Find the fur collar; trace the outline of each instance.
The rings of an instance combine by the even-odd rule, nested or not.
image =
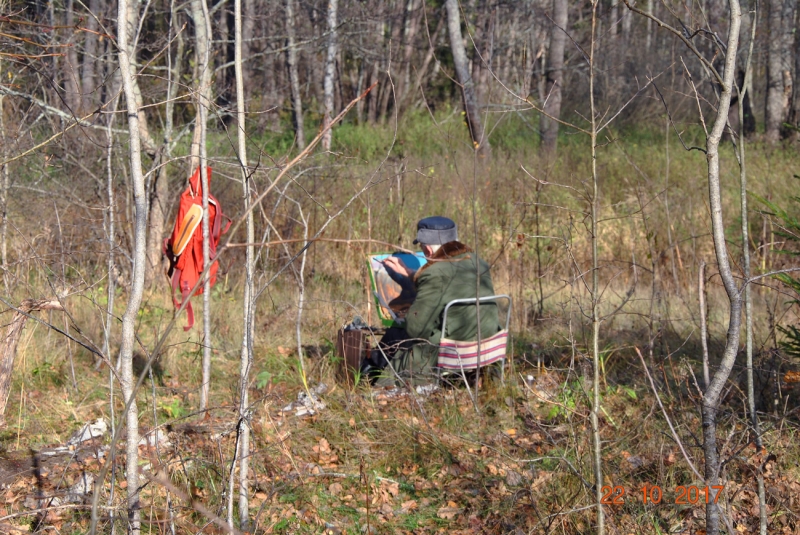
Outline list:
[[[416,281],[420,274],[436,262],[449,261],[458,261],[457,257],[464,254],[473,252],[473,250],[468,246],[458,241],[452,241],[442,245],[432,256],[428,258],[428,262],[419,269],[414,276],[414,280]]]

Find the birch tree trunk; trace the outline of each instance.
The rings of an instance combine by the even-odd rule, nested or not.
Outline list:
[[[161,168],[156,172],[154,182],[146,185],[148,200],[148,210],[147,217],[149,221],[148,228],[152,229],[146,246],[145,275],[145,286],[153,280],[158,266],[161,253],[161,240],[165,223],[164,208],[160,206],[168,194],[163,189],[159,192],[155,191],[160,182],[165,183],[166,179],[160,181],[161,173],[166,173],[166,168]],[[137,56],[137,52],[135,44],[132,40],[136,35],[139,25],[139,3],[128,0],[127,5],[127,12],[129,31],[129,59],[132,71],[132,87],[138,110],[138,122],[140,146],[142,150],[153,162],[156,167],[159,163],[159,153],[158,148],[150,133],[147,117],[143,105],[143,97],[139,86],[135,68]],[[152,219],[151,210],[154,204],[159,205],[156,209],[156,220]],[[155,203],[152,198],[156,198]]]
[[[790,112],[788,121],[794,128],[794,138],[797,139],[800,134],[800,83],[795,83],[793,86],[793,92]],[[796,32],[794,36],[794,67],[795,77],[800,76],[800,32]],[[752,80],[750,84],[752,87]]]
[[[242,32],[242,52],[243,58],[242,65],[243,79],[251,82],[253,78],[253,62],[249,60],[254,49],[253,40],[255,36],[256,4],[256,0],[244,0],[243,9]],[[248,83],[244,88],[245,105],[249,102],[253,88],[252,84]]]
[[[490,151],[489,141],[485,137],[475,92],[475,84],[470,74],[469,63],[466,54],[461,31],[461,15],[458,0],[445,0],[448,30],[456,74],[456,78],[461,87],[467,123],[474,147],[485,153]]]
[[[149,194],[149,231],[147,250],[147,284],[151,285],[159,274],[161,263],[163,240],[167,224],[169,189],[168,167],[166,163],[171,155],[171,148],[174,125],[174,104],[180,82],[182,61],[186,44],[181,33],[176,37],[177,49],[173,58],[170,47],[167,51],[168,68],[167,73],[167,99],[165,105],[165,113],[163,136],[154,164],[157,168]],[[170,19],[169,39],[172,40],[175,12],[171,12]]]
[[[254,223],[253,214],[250,208],[249,174],[247,160],[245,127],[244,86],[242,66],[242,29],[241,0],[235,0],[235,67],[237,110],[237,129],[238,153],[241,170],[244,207],[247,214],[247,237],[243,316],[243,332],[241,350],[239,424],[240,434],[238,457],[240,462],[239,479],[239,505],[240,529],[247,531],[249,527],[248,467],[250,450],[249,443],[249,398],[248,394],[249,376],[253,360],[253,331],[254,259]],[[289,14],[287,7],[287,19]]]
[[[200,167],[203,215],[202,224],[203,246],[203,267],[208,266],[210,262],[210,244],[208,199],[209,189],[207,166],[206,143],[208,108],[210,104],[210,85],[211,79],[210,56],[210,41],[212,35],[206,0],[190,0],[190,11],[195,29],[195,44],[196,68],[195,85],[196,121],[191,151],[192,171],[196,166]],[[210,279],[206,276],[203,281],[203,343],[202,382],[200,396],[200,410],[207,409],[210,383],[211,363],[210,287]]]
[[[384,27],[385,23],[380,16],[384,11],[384,0],[377,0],[375,3],[375,10],[379,15],[373,25],[374,32],[369,33],[374,39],[373,45],[376,54],[384,48]],[[379,108],[381,87],[379,87],[368,94],[367,113],[367,122],[371,125],[375,124],[379,117]],[[381,69],[380,60],[376,57],[372,59],[372,67],[370,77],[370,85],[380,81],[381,77]]]
[[[742,262],[745,281],[751,278],[749,227],[749,216],[747,202],[747,182],[745,140],[745,108],[743,104],[748,96],[748,87],[751,76],[751,65],[756,31],[757,11],[754,11],[751,17],[750,26],[750,36],[744,70],[743,85],[737,89],[739,103],[738,110],[739,122],[738,159],[740,170],[740,193],[742,228],[742,247],[743,255]],[[761,450],[763,444],[760,429],[760,425],[755,407],[755,399],[753,369],[753,319],[751,285],[747,284],[744,289],[746,349],[747,385],[748,410],[757,449]],[[759,468],[757,475],[758,493],[759,503],[760,535],[767,535],[767,528],[768,522],[765,499],[765,489],[763,473]]]
[[[560,118],[560,114],[562,98],[564,55],[565,46],[567,37],[566,33],[568,21],[568,5],[567,0],[553,0],[553,27],[551,31],[550,43],[547,64],[548,68],[546,77],[545,100],[543,104],[543,109],[546,115],[541,115],[542,151],[552,157],[556,154],[559,123],[549,117]]]
[[[136,68],[137,58],[137,53],[136,42],[132,40],[136,37],[139,26],[139,4],[130,0],[127,2],[127,10],[128,24],[130,29],[129,38],[129,58],[132,79],[131,81],[139,116],[138,121],[140,147],[145,154],[154,160],[157,152],[157,147],[150,133],[141,90],[138,81]]]
[[[6,276],[8,267],[7,246],[8,210],[8,194],[10,187],[10,175],[8,163],[5,163],[0,171],[0,262],[3,273],[3,278],[7,280]],[[0,95],[0,146],[1,144],[0,155],[4,161],[8,158],[8,146],[6,134],[4,111],[4,105],[5,99],[4,95]],[[0,61],[0,73],[2,70],[2,61]]]
[[[336,33],[338,0],[328,0],[327,27],[329,33],[328,40],[323,87],[323,98],[324,108],[323,127],[327,128],[333,116],[334,106],[334,81],[336,66],[337,32]],[[328,129],[325,133],[322,139],[322,145],[324,150],[329,151],[331,147],[332,135],[332,130]]]
[[[765,129],[766,140],[773,143],[779,140],[783,124],[788,116],[790,98],[792,94],[793,79],[791,66],[795,7],[797,0],[769,0],[768,5],[769,12],[768,17],[769,39],[767,65],[767,83]]]
[[[629,43],[631,30],[632,14],[628,9],[623,10],[621,23],[622,27],[622,32],[623,42],[626,46]]]
[[[421,86],[426,77],[429,66],[434,57],[436,47],[439,41],[441,32],[443,28],[445,19],[440,17],[436,28],[430,38],[430,42],[426,43],[427,51],[420,67],[416,71],[416,75],[412,86],[410,86],[406,92],[403,100],[398,105],[401,110],[405,110],[409,106],[414,106],[415,100],[412,96],[416,93],[417,88]]]
[[[66,50],[65,59],[62,65],[63,69],[65,100],[70,112],[76,115],[80,113],[81,99],[81,92],[79,82],[79,66],[76,42],[79,32],[74,32],[69,40],[69,45]],[[66,3],[65,23],[68,28],[72,28],[74,24],[73,0],[68,0]]]
[[[98,46],[98,22],[97,18],[101,17],[101,11],[100,0],[91,0],[89,3],[89,13],[86,18],[86,28],[84,44],[84,52],[81,76],[82,98],[81,113],[88,111],[98,100],[96,93],[97,88],[97,68],[98,60],[97,56]]]
[[[605,522],[602,498],[603,477],[602,466],[602,444],[599,425],[600,403],[600,353],[599,349],[600,315],[599,305],[600,297],[598,244],[599,238],[599,197],[597,163],[597,126],[594,97],[595,68],[595,33],[597,29],[597,4],[599,0],[593,0],[592,5],[591,34],[589,57],[589,92],[591,129],[590,133],[592,181],[591,216],[592,277],[591,281],[592,295],[591,308],[592,330],[592,360],[593,364],[592,403],[590,418],[593,440],[593,465],[595,478],[596,528],[597,535],[605,535]]]
[[[138,535],[140,530],[138,459],[138,411],[133,388],[134,382],[132,363],[136,321],[142,298],[145,279],[145,266],[147,214],[146,196],[141,161],[141,148],[139,136],[139,111],[133,83],[133,74],[131,68],[132,51],[128,41],[128,32],[134,33],[137,17],[129,18],[128,13],[128,0],[118,0],[118,38],[120,71],[127,108],[131,180],[134,197],[134,248],[133,267],[131,287],[128,302],[122,320],[122,330],[120,352],[121,379],[123,396],[128,408],[126,415],[127,436],[126,441],[126,470],[128,515],[129,521],[128,533]]]
[[[193,98],[196,118],[190,150],[190,163],[189,176],[200,165],[201,137],[205,133],[206,125],[200,121],[201,110],[207,106],[207,99],[210,95],[210,87],[211,72],[208,66],[210,54],[210,30],[204,15],[204,7],[207,12],[206,0],[190,0],[189,7],[189,13],[194,27],[195,37],[194,49],[195,63],[193,75]]]
[[[728,0],[730,16],[722,84],[720,98],[714,123],[707,140],[708,181],[713,240],[719,272],[729,300],[729,323],[726,342],[721,361],[704,395],[702,406],[703,447],[705,462],[705,483],[709,488],[718,485],[720,466],[716,441],[717,415],[722,391],[734,365],[739,345],[742,306],[742,299],[731,269],[725,236],[725,227],[722,210],[719,152],[719,145],[727,122],[733,86],[741,18],[741,12],[738,0]],[[706,527],[708,535],[719,535],[719,510],[715,494],[709,498],[706,508]]]
[[[305,147],[305,141],[303,112],[299,78],[297,63],[297,53],[295,41],[295,27],[294,0],[286,0],[286,6],[287,58],[287,65],[289,73],[293,118],[295,129],[295,142],[298,150],[302,151]]]
[[[111,335],[114,318],[114,305],[116,293],[116,267],[115,263],[116,235],[116,216],[113,171],[113,151],[114,145],[113,128],[119,99],[115,96],[107,122],[106,129],[106,191],[108,202],[107,212],[104,217],[108,250],[107,267],[107,311],[104,326],[103,353],[111,361],[110,345]],[[110,392],[113,400],[113,373],[110,371]],[[94,368],[99,369],[103,361],[98,359]],[[118,87],[117,83],[113,84]]]
[[[474,83],[476,99],[479,108],[483,103],[482,99],[485,94],[485,81],[491,62],[490,57],[492,44],[493,22],[493,16],[487,3],[481,3],[475,11],[475,19],[474,30],[472,34],[472,38],[466,41],[467,48],[471,50],[471,65],[472,79]]]
[[[410,77],[412,55],[414,50],[414,43],[417,31],[419,20],[419,16],[417,13],[416,0],[408,0],[406,5],[404,26],[403,45],[403,71],[402,84],[398,93],[398,101],[402,102],[406,100],[408,92],[412,90],[411,85],[411,75]],[[424,9],[424,4],[421,9]]]

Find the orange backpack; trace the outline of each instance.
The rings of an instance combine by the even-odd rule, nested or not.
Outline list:
[[[203,240],[201,223],[202,213],[202,193],[200,181],[200,168],[198,167],[190,179],[188,188],[181,194],[179,207],[171,237],[164,240],[163,252],[169,261],[169,267],[166,274],[172,285],[171,292],[175,308],[179,309],[182,302],[187,300],[192,289],[199,279],[204,268],[203,261]],[[209,194],[209,205],[210,257],[212,264],[209,271],[210,287],[215,284],[218,265],[215,261],[217,247],[222,234],[226,233],[230,226],[232,220],[223,214],[218,200]],[[188,324],[183,328],[186,332],[194,325],[194,317],[191,301],[187,306]],[[201,285],[193,295],[200,295],[204,292]],[[208,180],[210,184],[212,169],[207,168]],[[222,218],[228,219],[223,230],[222,226]],[[180,289],[180,301],[175,292]]]

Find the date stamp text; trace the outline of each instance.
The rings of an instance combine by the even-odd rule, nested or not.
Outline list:
[[[660,486],[646,484],[634,493],[630,493],[630,497],[641,501],[645,504],[651,504],[670,503],[678,505],[687,505],[717,503],[720,493],[724,489],[724,485],[706,486],[676,486],[671,496],[667,497]],[[607,505],[624,505],[629,492],[622,486],[606,485],[601,487],[602,496],[601,503]]]

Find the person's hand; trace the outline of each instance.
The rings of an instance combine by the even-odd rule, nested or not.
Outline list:
[[[402,261],[399,257],[390,256],[383,262],[385,267],[397,273],[410,278],[413,274],[413,271],[408,268]]]

